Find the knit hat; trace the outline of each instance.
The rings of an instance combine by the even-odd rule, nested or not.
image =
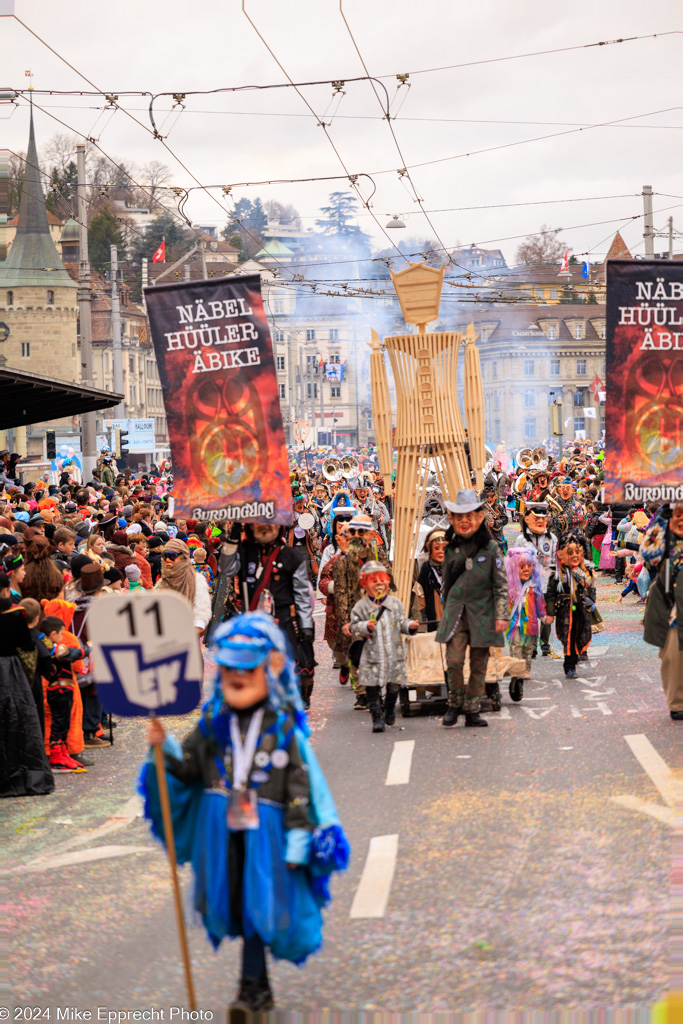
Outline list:
[[[74,554],[71,559],[70,566],[71,573],[74,579],[79,579],[83,567],[90,564],[93,564],[93,560],[86,555],[82,554]]]
[[[126,531],[125,531],[127,535],[133,534],[142,533],[142,528],[140,523],[132,523],[127,527]]]
[[[161,535],[155,535],[148,538],[147,541],[148,547],[150,550],[159,548],[163,546],[166,541],[162,537]]]
[[[114,583],[123,579],[122,573],[113,566],[105,570],[104,575],[105,583],[110,584]]]
[[[92,593],[102,588],[104,584],[104,574],[102,566],[92,562],[82,567],[80,574],[80,579],[81,587],[84,593]]]
[[[167,524],[162,521],[158,521],[155,525],[154,529],[156,533],[161,533],[167,531]]]
[[[127,535],[125,531],[121,529],[115,531],[112,535],[112,543],[118,545],[123,546],[127,546],[128,542]]]
[[[137,581],[141,579],[141,571],[137,565],[138,564],[131,564],[125,567],[125,573],[128,581]]]
[[[133,511],[133,506],[129,504],[125,504],[121,510],[123,516],[126,517],[131,515]]]

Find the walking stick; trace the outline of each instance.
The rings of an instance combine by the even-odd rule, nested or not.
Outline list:
[[[170,803],[163,755],[162,744],[154,743],[153,747],[164,829],[164,835],[171,871],[171,876],[178,932],[183,962],[189,1009],[195,1011],[196,1005],[189,953],[178,878],[176,853]],[[151,719],[156,721],[156,716],[152,713]]]

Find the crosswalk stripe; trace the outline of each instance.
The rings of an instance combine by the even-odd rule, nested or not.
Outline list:
[[[404,741],[395,741],[390,761],[385,784],[388,786],[393,785],[403,785],[408,784],[410,777],[412,758],[415,745],[415,740],[408,740]]]
[[[637,759],[666,803],[670,806],[674,806],[676,798],[675,794],[676,782],[673,772],[652,745],[644,734],[636,734],[623,736]]]
[[[355,894],[350,913],[351,919],[370,918],[380,918],[384,916],[388,901],[396,865],[398,849],[398,833],[393,835],[377,836],[371,838],[365,863],[359,884]]]

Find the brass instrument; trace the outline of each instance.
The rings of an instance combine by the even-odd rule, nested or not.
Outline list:
[[[344,477],[343,464],[341,460],[332,457],[325,460],[322,467],[322,473],[326,480],[330,482],[340,482]]]
[[[535,448],[534,448],[531,454],[531,459],[534,470],[539,471],[546,471],[549,463],[548,454],[545,448],[540,446]]]
[[[359,472],[359,464],[357,459],[352,456],[345,456],[341,461],[342,476],[347,480],[354,477],[357,477]]]
[[[562,507],[557,500],[549,494],[545,496],[545,501],[555,514],[563,513]]]
[[[517,466],[527,470],[533,466],[533,454],[532,449],[528,447],[524,447],[518,451],[515,461]]]
[[[525,491],[527,483],[528,477],[527,473],[519,473],[512,483],[512,490],[517,495],[521,495]]]

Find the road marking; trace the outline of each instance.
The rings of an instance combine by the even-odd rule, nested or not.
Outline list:
[[[85,850],[76,851],[34,861],[21,865],[9,870],[7,874],[37,873],[69,866],[106,859],[122,857],[139,853],[154,851],[158,847],[146,845],[121,846],[109,845]]]
[[[539,719],[543,718],[549,714],[552,710],[556,709],[557,705],[555,705],[547,709],[535,709],[524,707],[523,706],[521,710],[525,712],[528,716],[535,719]]]
[[[456,759],[471,759],[471,755],[456,755]]]
[[[560,750],[566,751],[568,750],[572,750],[575,748],[572,746],[566,746],[558,748]]]
[[[675,825],[675,808],[652,803],[635,796],[623,796],[611,798],[613,802],[617,803],[629,809],[637,810],[647,814],[664,823],[672,827]]]
[[[390,892],[396,865],[398,849],[398,833],[393,835],[377,836],[371,838],[367,856],[359,884],[355,894],[350,913],[351,919],[368,918],[380,918],[384,916]]]
[[[403,785],[408,784],[410,779],[411,765],[415,743],[414,739],[404,741],[395,741],[386,778],[385,785]]]
[[[676,797],[676,782],[674,774],[644,734],[625,735],[624,738],[634,755],[653,783],[668,806],[673,808]]]

